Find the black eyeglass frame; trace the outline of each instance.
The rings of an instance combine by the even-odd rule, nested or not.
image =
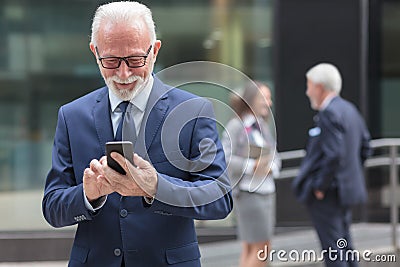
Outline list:
[[[126,65],[130,68],[138,68],[142,67],[146,65],[147,57],[148,57],[153,46],[151,44],[146,53],[146,55],[142,56],[137,56],[119,57],[110,56],[108,57],[100,57],[97,46],[95,48],[97,55],[98,59],[100,62],[103,68],[108,69],[118,69],[120,66],[122,61],[124,61]],[[118,65],[115,67],[105,67],[103,64],[103,59],[118,59]],[[132,59],[131,58],[143,59],[143,64],[139,66],[130,66],[129,63],[128,59]]]

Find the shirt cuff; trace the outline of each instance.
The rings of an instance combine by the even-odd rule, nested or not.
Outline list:
[[[84,196],[84,199],[85,205],[87,209],[93,212],[95,212],[104,206],[105,203],[107,199],[107,196],[103,196],[99,198],[91,204],[87,198],[85,194],[85,192],[83,192]]]

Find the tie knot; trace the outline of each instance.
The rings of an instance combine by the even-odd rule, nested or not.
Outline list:
[[[129,101],[124,101],[122,102],[118,105],[118,106],[122,112],[125,112],[129,104]]]

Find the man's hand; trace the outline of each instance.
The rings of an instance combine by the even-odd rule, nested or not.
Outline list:
[[[85,169],[83,179],[83,186],[85,194],[89,202],[92,202],[103,196],[104,196],[113,192],[112,188],[104,177],[103,172],[101,161],[105,159],[101,158],[100,162],[94,158],[90,163],[90,167]]]
[[[318,190],[316,190],[315,189],[314,194],[316,198],[316,199],[320,200],[324,199],[325,194],[323,193],[325,192]]]
[[[118,153],[112,152],[111,156],[125,171],[127,175],[123,175],[110,168],[107,164],[106,160],[102,162],[104,174],[108,182],[112,186],[113,190],[124,196],[137,196],[154,197],[156,193],[157,188],[158,178],[157,173],[154,167],[147,161],[143,159],[138,155],[136,154],[133,155],[133,161],[137,168],[133,164]]]

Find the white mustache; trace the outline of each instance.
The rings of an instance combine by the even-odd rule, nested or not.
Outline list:
[[[142,77],[138,76],[130,76],[129,78],[125,79],[120,79],[120,78],[116,76],[113,76],[109,78],[110,81],[111,79],[111,81],[123,84],[129,84],[135,82],[139,80],[140,82],[142,79]]]

